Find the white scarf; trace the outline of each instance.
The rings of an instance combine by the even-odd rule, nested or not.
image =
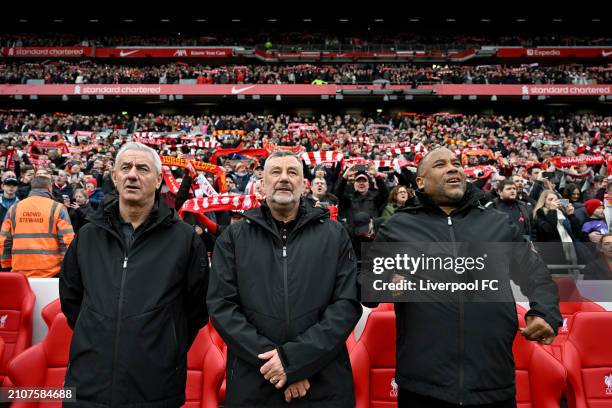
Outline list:
[[[557,209],[557,230],[561,239],[564,254],[567,261],[571,264],[577,264],[577,257],[573,243],[573,241],[570,235],[563,224],[566,219],[564,215],[561,211]]]

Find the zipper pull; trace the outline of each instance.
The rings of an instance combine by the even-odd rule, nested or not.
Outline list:
[[[447,217],[448,221],[448,226],[452,226],[453,224],[452,225],[452,220],[450,216]]]
[[[285,259],[287,255],[286,250],[286,246],[283,246],[283,256]]]
[[[123,266],[124,270],[127,266],[128,258],[126,257],[124,259]]]

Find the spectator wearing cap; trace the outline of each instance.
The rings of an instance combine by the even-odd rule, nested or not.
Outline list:
[[[369,172],[362,170],[357,172],[356,165],[351,165],[345,171],[336,188],[335,194],[340,201],[340,219],[351,225],[352,223],[354,214],[358,212],[365,212],[373,218],[379,217],[387,201],[388,193],[385,181],[374,167],[370,167]],[[370,176],[375,180],[377,189],[371,189],[370,184],[372,180]],[[354,177],[354,185],[351,187],[347,186],[349,179]]]
[[[89,197],[89,202],[91,206],[96,210],[104,198],[104,194],[100,188],[98,188],[96,178],[90,177],[85,180],[85,189]]]
[[[602,236],[608,234],[608,226],[605,220],[604,213],[604,205],[602,201],[597,199],[590,199],[585,202],[584,206],[589,217],[584,223],[581,228],[583,240],[595,243],[599,243]]]
[[[4,172],[2,179],[2,196],[0,196],[0,220],[4,220],[5,217],[10,207],[19,201],[19,199],[16,195],[19,183],[15,175],[11,172]]]
[[[254,186],[256,182],[262,180],[263,178],[263,172],[264,168],[263,164],[259,164],[254,168],[253,172],[253,176],[251,176],[245,188],[246,195],[247,194],[251,194],[251,191],[254,191]]]
[[[250,174],[247,172],[245,163],[240,162],[235,166],[235,170],[229,174],[233,177],[236,184],[236,188],[237,188],[239,192],[245,192],[248,182],[250,178]]]

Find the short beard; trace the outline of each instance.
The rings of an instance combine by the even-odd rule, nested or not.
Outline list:
[[[294,203],[299,201],[299,196],[297,199],[294,195],[288,196],[283,195],[279,196],[278,194],[272,194],[271,198],[270,196],[270,201],[275,204],[284,205]]]

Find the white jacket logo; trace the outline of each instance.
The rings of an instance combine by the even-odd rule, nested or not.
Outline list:
[[[187,50],[181,49],[176,51],[175,50],[174,56],[187,56]]]
[[[604,376],[604,382],[607,387],[606,390],[606,395],[612,395],[612,372],[610,375],[606,376]]]
[[[2,315],[4,316],[0,316],[0,328],[5,328],[6,322],[8,318],[8,315]]]
[[[398,385],[395,380],[395,378],[392,378],[391,382],[390,386],[391,385],[390,397],[395,398],[397,398],[398,394]]]

